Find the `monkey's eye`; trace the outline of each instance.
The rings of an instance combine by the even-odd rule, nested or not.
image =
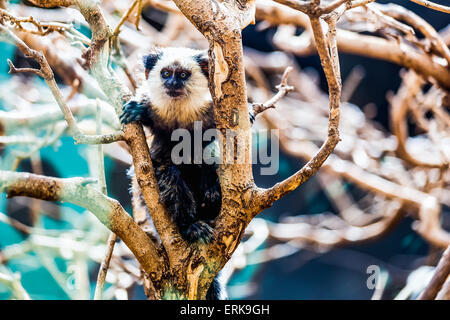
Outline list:
[[[186,79],[188,75],[187,74],[186,72],[182,72],[181,74],[180,72],[180,78],[182,79]]]
[[[170,72],[167,70],[163,70],[161,73],[162,77],[164,78],[168,78],[170,76]]]

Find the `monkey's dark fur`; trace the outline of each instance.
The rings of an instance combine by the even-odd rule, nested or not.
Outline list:
[[[171,141],[171,129],[167,127],[159,116],[153,112],[150,105],[142,105],[133,100],[124,106],[122,118],[123,124],[138,120],[144,125],[149,127],[153,134],[153,139],[150,152],[153,165],[160,192],[160,197],[184,238],[190,242],[201,241],[207,243],[213,239],[213,231],[212,224],[220,211],[221,203],[221,193],[219,181],[216,171],[216,164],[173,164],[171,157],[171,151],[178,141]],[[193,140],[194,135],[193,130],[188,129]],[[190,141],[192,147],[195,141]]]
[[[136,98],[124,105],[121,120],[124,124],[137,121],[150,129],[153,135],[153,139],[150,149],[151,157],[160,192],[160,198],[164,204],[183,237],[191,243],[198,241],[209,243],[214,237],[214,221],[220,211],[221,205],[221,190],[215,164],[206,164],[202,158],[202,163],[174,164],[171,158],[172,148],[180,142],[171,140],[172,132],[176,129],[183,128],[189,131],[191,139],[191,146],[194,146],[193,121],[202,121],[202,135],[205,130],[215,127],[212,104],[208,86],[208,57],[202,52],[184,48],[166,48],[144,57],[144,62],[146,81],[138,90]],[[208,290],[207,299],[215,300],[220,298],[222,289],[216,277]],[[211,142],[203,142],[202,150]],[[191,159],[195,158],[192,150]],[[252,122],[255,117],[251,115]],[[129,171],[134,175],[134,170]]]

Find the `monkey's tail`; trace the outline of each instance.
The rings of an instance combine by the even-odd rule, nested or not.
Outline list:
[[[208,291],[206,296],[206,300],[222,300],[227,299],[224,285],[223,285],[219,279],[220,275],[220,272],[214,279]]]

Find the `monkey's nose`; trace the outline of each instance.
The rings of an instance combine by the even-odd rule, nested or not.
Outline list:
[[[171,78],[166,81],[165,82],[165,87],[170,90],[182,89],[183,85],[182,82],[176,79],[172,78]]]

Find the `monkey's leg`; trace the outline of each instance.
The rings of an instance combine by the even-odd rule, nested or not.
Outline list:
[[[179,230],[183,237],[190,242],[194,242],[199,240],[208,243],[213,239],[213,229],[205,222],[199,220],[196,208],[196,202],[193,193],[182,177],[180,170],[172,164],[167,166],[154,164],[156,177],[158,181],[158,185],[160,190],[160,196],[167,209],[171,215]]]

